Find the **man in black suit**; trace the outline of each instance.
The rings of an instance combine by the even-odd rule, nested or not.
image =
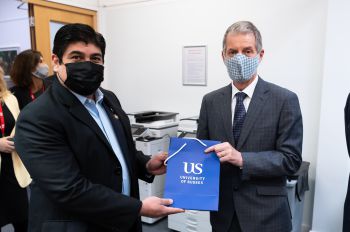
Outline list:
[[[344,206],[343,223],[343,232],[347,232],[350,231],[350,177],[349,179],[348,188]],[[345,115],[345,129],[346,139],[348,152],[350,155],[350,95],[349,93],[344,111]]]
[[[166,207],[173,201],[154,197],[149,197],[141,202],[139,199],[138,178],[149,182],[153,181],[153,175],[166,173],[163,163],[166,157],[165,153],[157,155],[151,159],[136,150],[133,142],[128,118],[122,109],[117,97],[111,92],[100,88],[100,84],[103,80],[105,45],[104,37],[88,26],[81,24],[70,24],[62,27],[55,36],[52,59],[53,63],[53,69],[57,76],[52,85],[42,96],[32,103],[22,111],[17,124],[15,140],[15,147],[28,170],[32,178],[29,218],[29,232],[80,232],[84,231],[95,232],[111,231],[122,232],[126,231],[135,232],[141,231],[140,216],[156,217],[184,211],[176,208]]]

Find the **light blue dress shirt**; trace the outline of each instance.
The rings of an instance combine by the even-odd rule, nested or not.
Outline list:
[[[103,99],[104,95],[99,89],[96,89],[95,96],[96,102],[84,96],[78,94],[72,91],[71,92],[75,95],[88,111],[103,132],[110,144],[121,165],[122,169],[122,176],[123,180],[122,193],[125,195],[130,196],[130,179],[128,170],[125,159],[124,157],[117,138],[112,125],[106,112],[102,104]]]

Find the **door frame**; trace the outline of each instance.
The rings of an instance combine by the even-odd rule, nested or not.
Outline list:
[[[44,33],[45,35],[48,29],[49,32],[50,28],[49,25],[46,25],[47,16],[44,16],[39,14],[35,15],[35,11],[40,9],[42,12],[46,8],[49,10],[56,10],[61,11],[66,14],[72,13],[77,15],[81,15],[83,17],[91,17],[91,25],[96,31],[97,27],[97,12],[93,10],[85,9],[73,6],[66,5],[64,4],[51,2],[43,0],[25,0],[28,4],[28,13],[31,21],[30,26],[31,48],[34,50],[39,50],[42,54],[45,62],[48,64],[51,64],[51,55],[52,49],[50,45],[50,40],[43,43],[39,45],[36,37],[41,35]],[[66,21],[61,19],[60,18],[59,22],[66,23],[72,23],[68,20]],[[49,65],[50,69],[50,74],[52,74],[52,69],[51,65]],[[39,18],[38,21],[35,17]],[[46,20],[41,20],[44,18]]]

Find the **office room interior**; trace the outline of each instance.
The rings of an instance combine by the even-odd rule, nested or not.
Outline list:
[[[308,174],[309,191],[305,192],[302,214],[301,231],[324,232],[342,232],[344,202],[346,195],[350,166],[349,157],[346,145],[344,119],[344,108],[350,89],[350,80],[348,73],[350,48],[349,43],[350,2],[346,0],[287,0],[283,1],[269,0],[251,0],[245,1],[228,0],[51,0],[56,3],[89,10],[97,12],[96,29],[104,35],[107,44],[105,59],[105,79],[101,86],[113,91],[118,97],[126,113],[154,110],[179,113],[180,119],[199,115],[202,99],[205,94],[231,83],[221,56],[223,35],[228,26],[239,20],[247,20],[253,22],[261,32],[265,54],[258,70],[258,75],[265,80],[289,89],[298,95],[303,118],[304,135],[302,156],[304,161],[310,162]],[[14,47],[21,51],[31,48],[30,23],[28,12],[28,1],[8,0],[0,0],[0,48]],[[183,85],[183,49],[187,46],[204,46],[206,50],[206,85]]]

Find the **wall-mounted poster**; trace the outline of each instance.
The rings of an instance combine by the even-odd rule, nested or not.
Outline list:
[[[206,83],[207,69],[207,47],[205,46],[184,46],[183,49],[183,67],[182,65],[183,71],[183,85],[197,85],[204,86],[208,83]]]

